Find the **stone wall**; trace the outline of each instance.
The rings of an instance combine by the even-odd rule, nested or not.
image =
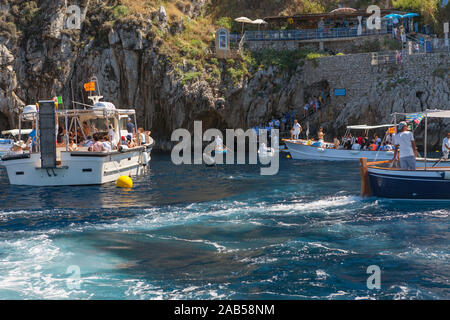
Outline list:
[[[332,88],[347,88],[347,97],[332,97],[330,108],[319,113],[315,121],[328,128],[329,132],[335,133],[340,132],[349,124],[370,124],[391,123],[392,119],[391,114],[395,112],[409,112],[422,111],[426,109],[450,109],[449,53],[429,53],[431,54],[404,55],[402,63],[373,66],[371,62],[371,54],[362,54],[327,57],[313,61],[307,62],[304,68],[304,87],[326,79]],[[430,127],[435,129],[435,134],[431,136],[433,145],[438,143],[438,138],[450,129],[449,121],[438,121]]]

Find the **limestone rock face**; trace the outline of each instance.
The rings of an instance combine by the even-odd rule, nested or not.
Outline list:
[[[64,1],[41,0],[41,14],[50,19],[37,22],[29,28],[40,32],[28,32],[19,39],[0,36],[0,126],[17,127],[17,114],[24,105],[61,94],[68,108],[73,100],[87,102],[87,95],[83,91],[83,84],[94,76],[98,79],[100,94],[120,108],[136,108],[139,126],[151,129],[160,148],[169,150],[171,133],[178,128],[193,129],[194,120],[203,120],[203,128],[247,128],[260,124],[289,111],[294,110],[300,119],[303,114],[303,106],[309,97],[325,87],[347,89],[347,97],[333,97],[328,105],[308,119],[313,134],[319,125],[324,126],[328,139],[343,132],[348,124],[375,124],[391,122],[390,113],[423,110],[427,108],[440,108],[449,109],[449,53],[440,53],[407,57],[401,66],[374,67],[370,63],[370,55],[351,55],[323,58],[301,64],[294,70],[282,70],[272,67],[261,70],[250,70],[252,75],[237,82],[229,80],[224,72],[218,81],[206,81],[202,77],[192,82],[183,82],[175,72],[171,59],[160,52],[161,38],[154,34],[154,28],[159,28],[163,32],[178,32],[184,27],[182,22],[170,24],[164,7],[155,11],[151,19],[145,18],[141,21],[116,22],[107,29],[102,26],[107,19],[93,9],[82,22],[81,30],[69,30],[65,29]],[[191,17],[199,16],[207,0],[181,1],[178,9]],[[430,137],[435,145],[445,130],[449,130],[448,122],[434,123],[435,133]],[[87,4],[95,5],[95,0],[73,1],[79,5],[84,17]],[[185,64],[178,67],[185,73],[198,71]],[[223,71],[227,69],[226,62],[221,61]],[[0,7],[8,14],[9,7]]]
[[[5,67],[11,65],[14,60],[14,56],[12,54],[5,45],[1,44],[0,45],[0,67]]]

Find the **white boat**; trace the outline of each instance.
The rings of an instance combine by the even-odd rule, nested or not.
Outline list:
[[[316,160],[339,161],[347,161],[351,160],[356,161],[363,157],[373,160],[377,159],[381,160],[393,159],[394,151],[370,151],[356,150],[336,149],[328,147],[322,147],[307,145],[305,140],[283,140],[285,143],[293,159],[300,160]],[[330,143],[323,143],[326,145],[333,145]]]
[[[136,128],[136,119],[135,110],[129,109],[115,109],[112,104],[106,105],[99,101],[102,97],[91,97],[95,103],[88,109],[78,109],[56,110],[54,101],[39,101],[39,111],[22,113],[19,123],[23,121],[32,121],[37,129],[39,138],[32,151],[19,154],[10,154],[2,156],[2,164],[6,169],[10,184],[15,185],[44,186],[95,185],[116,181],[120,176],[134,176],[143,174],[147,165],[149,164],[151,152],[154,142],[151,137],[146,136],[146,141],[140,141],[140,135],[135,136],[139,146],[131,148],[124,146],[112,151],[93,152],[89,151],[87,146],[81,146],[75,151],[70,151],[67,141],[69,141],[68,131],[73,130],[84,135],[81,124],[86,121],[96,125],[104,135],[108,134],[107,128],[112,127],[114,131],[114,140],[120,141],[123,133],[123,118],[134,117],[134,124]],[[56,123],[63,118],[66,131],[64,138],[65,142],[63,146],[57,146],[56,141]]]
[[[316,160],[339,161],[357,161],[361,158],[364,157],[371,160],[388,160],[393,158],[394,151],[369,151],[359,150],[337,149],[334,148],[334,144],[330,142],[323,142],[320,146],[316,146],[303,139],[294,140],[288,139],[283,139],[283,141],[286,145],[293,159],[300,160]],[[367,132],[370,130],[393,127],[393,124],[386,124],[384,125],[371,126],[363,125],[348,126],[346,135],[346,137],[350,130],[363,130]]]

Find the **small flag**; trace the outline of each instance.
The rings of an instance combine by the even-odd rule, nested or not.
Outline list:
[[[392,127],[388,129],[388,133],[391,134],[395,134],[395,127]]]
[[[91,81],[93,82],[91,82],[84,84],[84,88],[86,92],[95,91],[95,82]]]
[[[405,120],[409,123],[410,122],[412,122],[418,125],[424,119],[425,115],[422,113],[417,113],[415,114],[407,115]]]
[[[57,103],[59,104],[63,104],[63,101],[62,96],[58,96],[57,99]]]

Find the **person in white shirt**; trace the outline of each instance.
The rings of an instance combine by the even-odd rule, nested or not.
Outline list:
[[[361,149],[361,145],[356,142],[352,145],[352,150],[360,150]]]
[[[399,154],[400,166],[402,170],[416,170],[416,162],[417,152],[414,137],[412,132],[408,131],[408,126],[406,122],[401,122],[398,126],[398,133],[396,134],[394,139],[395,143],[395,148],[393,160],[395,160],[397,156],[398,152],[400,152]]]
[[[265,144],[266,143],[261,143],[260,146],[259,151],[259,155],[263,157],[266,156],[267,156],[267,148]]]
[[[216,148],[215,146],[216,151],[223,151],[224,149],[223,145],[223,141],[220,136],[218,136],[215,138]]]
[[[444,139],[443,138],[442,150],[443,154],[442,158],[444,159],[448,159],[450,150],[450,131]]]
[[[300,124],[299,125],[297,118],[296,120],[295,118],[293,127],[291,131],[291,140],[298,140],[300,134],[302,130],[302,128]]]

